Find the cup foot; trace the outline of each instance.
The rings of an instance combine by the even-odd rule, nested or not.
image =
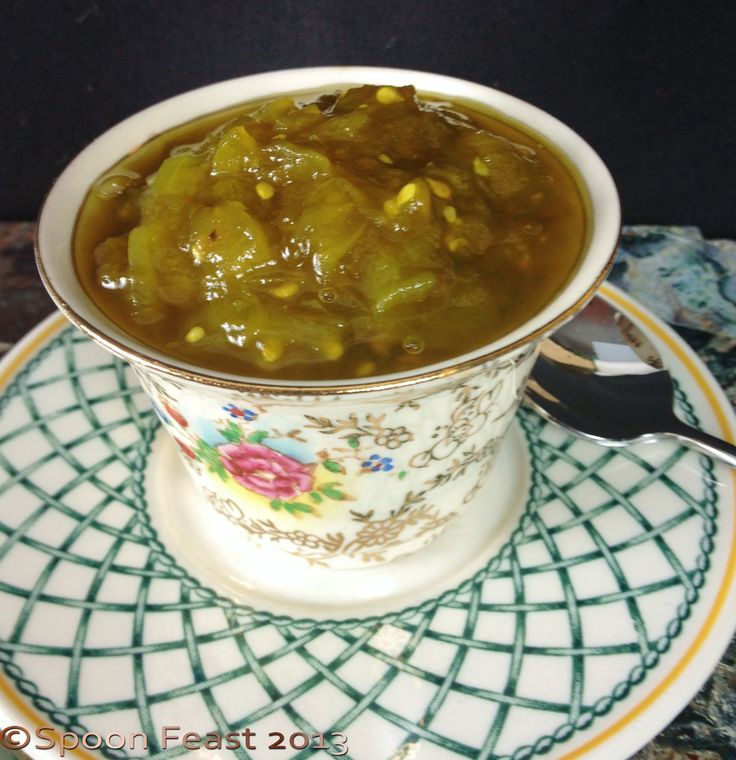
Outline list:
[[[235,601],[276,614],[321,619],[342,619],[383,614],[412,606],[456,586],[486,564],[508,539],[522,512],[529,494],[530,464],[524,436],[516,421],[509,430],[489,480],[462,513],[450,523],[442,535],[424,547],[386,564],[357,569],[336,569],[312,565],[273,546],[256,544],[205,502],[169,438],[161,430],[155,439],[146,470],[146,494],[152,523],[170,553],[194,578]]]

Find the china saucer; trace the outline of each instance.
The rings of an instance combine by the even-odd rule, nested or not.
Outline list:
[[[619,758],[628,756],[665,726],[698,690],[729,641],[736,618],[736,547],[733,472],[674,444],[649,444],[616,451],[576,439],[522,409],[505,446],[495,480],[440,542],[406,559],[364,571],[327,571],[249,547],[237,536],[192,532],[197,501],[131,372],[54,315],[25,338],[0,366],[0,650],[0,727],[12,724],[30,733],[25,753],[47,759],[32,732],[43,725],[81,736],[93,747],[95,736],[144,734],[148,746],[82,748],[67,753],[86,757],[163,756],[163,726],[203,735],[241,732],[232,750],[215,750],[216,735],[199,752],[243,758],[342,756],[357,760],[564,757]],[[722,392],[693,353],[675,334],[623,294],[607,286],[604,292],[650,335],[676,378],[679,413],[693,423],[733,440],[736,421]],[[492,526],[491,506],[502,502],[517,510],[513,524]],[[165,749],[167,757],[188,751],[176,742]]]

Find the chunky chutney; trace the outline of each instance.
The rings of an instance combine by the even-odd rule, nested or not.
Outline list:
[[[418,98],[413,87],[363,86],[328,95],[277,98],[201,118],[159,136],[119,162],[95,183],[79,213],[74,246],[76,270],[89,296],[116,323],[143,342],[167,354],[202,367],[245,376],[303,380],[365,377],[417,368],[479,348],[522,324],[549,302],[575,269],[586,234],[584,201],[568,169],[549,147],[510,124],[466,106]]]

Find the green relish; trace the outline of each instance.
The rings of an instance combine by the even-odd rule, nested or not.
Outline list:
[[[570,277],[580,257],[586,232],[585,206],[574,178],[553,149],[511,123],[467,105],[418,97],[413,87],[365,86],[329,94],[281,97],[206,116],[158,136],[108,170],[92,187],[78,218],[74,243],[75,265],[84,288],[99,308],[128,333],[166,354],[205,368],[250,377],[304,380],[357,378],[415,369],[474,350],[513,330],[543,308]]]

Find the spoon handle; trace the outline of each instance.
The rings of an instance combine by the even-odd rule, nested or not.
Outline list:
[[[666,434],[675,438],[682,443],[699,450],[711,457],[719,460],[732,467],[736,467],[736,446],[716,437],[703,432],[682,422],[675,417]]]

